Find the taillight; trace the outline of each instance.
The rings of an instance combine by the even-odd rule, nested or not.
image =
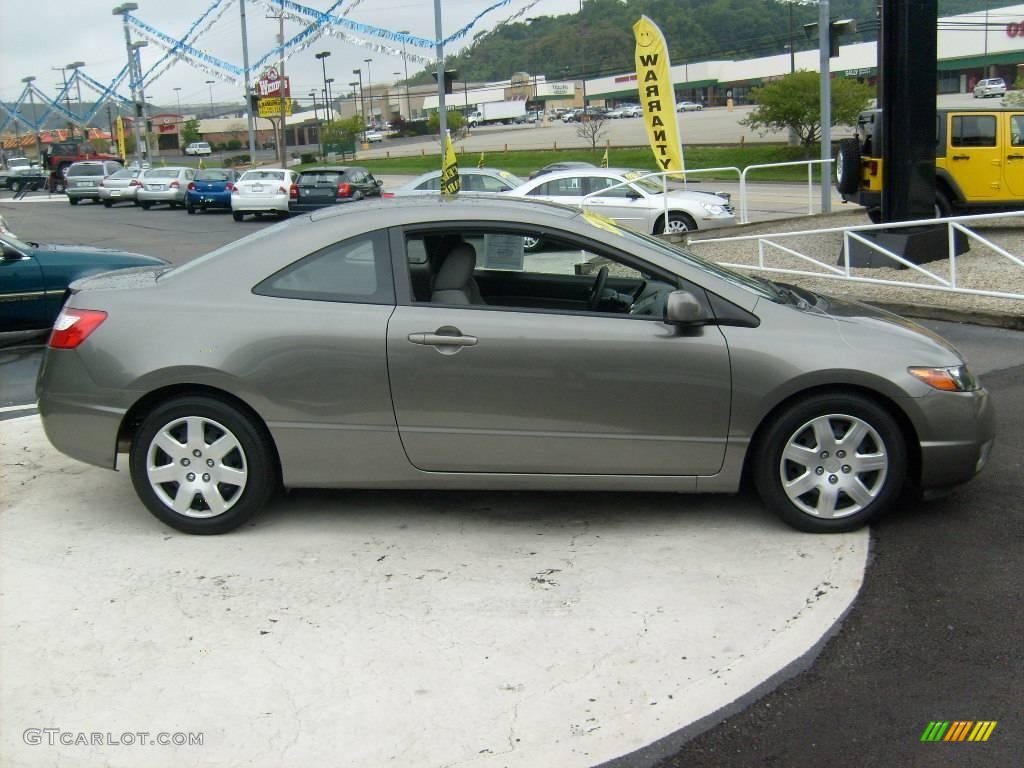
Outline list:
[[[383,192],[381,196],[383,197],[381,198],[394,198],[395,194],[392,192]]]
[[[226,185],[226,190],[231,191],[233,192],[235,189],[235,185],[231,182],[227,182]]]
[[[290,185],[289,194],[290,199],[298,199],[298,185],[294,183]]]
[[[80,345],[107,318],[107,313],[103,311],[83,309],[75,309],[63,308],[55,321],[48,343],[50,348],[61,349],[73,349]]]
[[[135,179],[133,179],[129,182],[129,186],[142,186],[142,184],[139,180]]]
[[[193,191],[197,188],[196,187],[194,182],[189,182],[187,189],[189,191]],[[170,186],[176,186],[178,182],[175,182],[175,183]]]
[[[173,189],[177,189],[180,188],[180,183],[178,180],[174,180],[169,184],[169,188]]]
[[[351,185],[347,183],[343,183],[338,185],[337,194],[338,197],[347,197],[351,196]]]

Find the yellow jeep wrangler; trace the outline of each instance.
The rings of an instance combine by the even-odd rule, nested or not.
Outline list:
[[[1024,108],[941,108],[937,110],[936,175],[935,216],[1015,210],[1024,210]],[[835,164],[836,186],[844,201],[857,203],[867,208],[869,217],[876,223],[880,220],[883,165],[881,154],[881,112],[876,109],[859,114],[856,138],[840,140]]]

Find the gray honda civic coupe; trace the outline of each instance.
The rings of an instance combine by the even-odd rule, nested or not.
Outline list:
[[[118,453],[127,453],[132,483],[145,506],[167,525],[194,534],[226,533],[251,517],[282,487],[699,492],[734,492],[749,478],[766,504],[793,527],[814,533],[858,529],[891,506],[905,488],[934,491],[966,482],[984,467],[995,436],[995,416],[990,397],[954,346],[895,314],[728,270],[595,214],[540,202],[459,195],[425,196],[325,209],[257,232],[184,265],[99,276],[75,282],[53,329],[37,384],[42,425],[55,448],[80,461],[116,469]],[[539,238],[546,244],[540,252],[523,246]]]

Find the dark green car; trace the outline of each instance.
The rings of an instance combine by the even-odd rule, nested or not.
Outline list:
[[[59,312],[70,283],[80,278],[114,270],[168,264],[165,260],[139,254],[80,245],[49,245],[22,241],[7,233],[0,233],[0,332],[23,331],[49,328]]]

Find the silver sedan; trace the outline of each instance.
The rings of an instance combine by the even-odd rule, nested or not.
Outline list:
[[[964,483],[983,468],[994,440],[995,418],[989,396],[952,345],[896,315],[733,272],[591,213],[498,196],[420,196],[321,210],[262,230],[180,267],[136,270],[76,282],[52,332],[37,387],[42,422],[53,446],[82,461],[114,469],[118,451],[128,452],[131,480],[143,503],[163,522],[190,533],[221,533],[239,526],[284,487],[603,490],[734,493],[749,476],[767,505],[799,530],[844,532],[862,526],[893,505],[906,485],[929,490]],[[529,254],[523,241],[543,235],[545,251]]]
[[[166,203],[172,208],[184,205],[188,184],[195,178],[195,169],[188,167],[164,167],[147,170],[143,178],[143,185],[136,193],[137,202],[143,208],[148,210],[154,204]]]
[[[600,213],[639,232],[650,234],[681,232],[730,226],[736,223],[734,210],[729,200],[719,194],[673,189],[672,181],[666,195],[660,178],[652,177],[649,172],[626,169],[585,169],[576,168],[539,175],[508,193],[513,196],[528,197],[580,207]]]
[[[103,179],[99,187],[99,198],[105,207],[109,208],[120,202],[136,203],[136,193],[142,186],[142,172],[136,168],[124,168]]]
[[[498,193],[508,192],[524,183],[522,179],[504,170],[491,168],[463,168],[459,170],[461,192]],[[424,174],[391,191],[385,192],[381,195],[386,198],[426,193],[440,193],[441,170],[435,170]]]

